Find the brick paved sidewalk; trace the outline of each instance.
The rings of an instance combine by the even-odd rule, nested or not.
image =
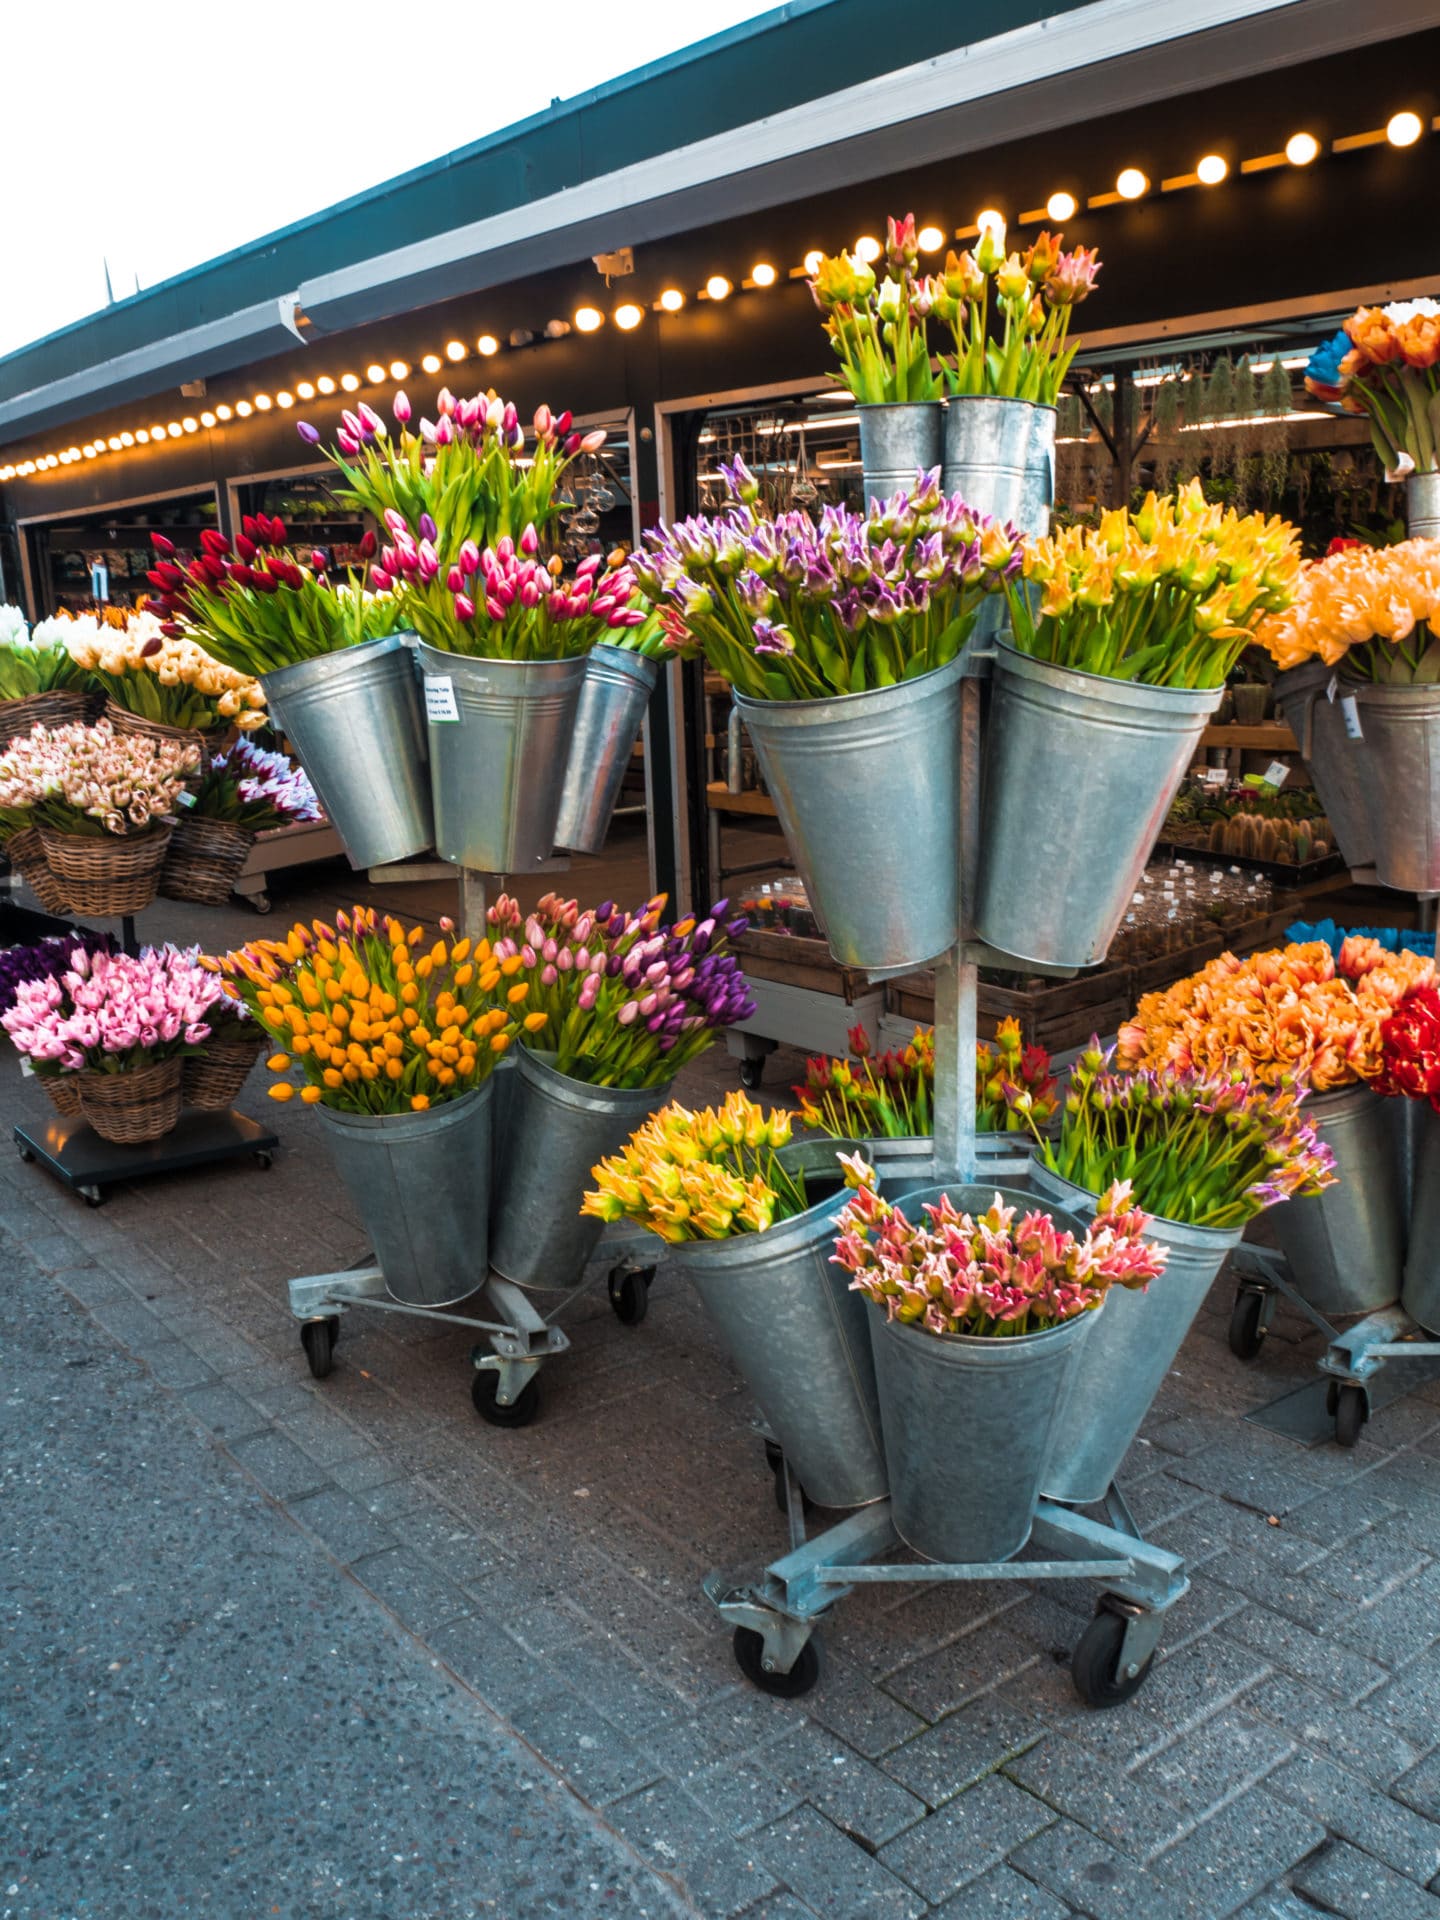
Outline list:
[[[541,1420],[517,1432],[484,1426],[470,1407],[469,1335],[380,1314],[349,1314],[329,1381],[310,1380],[283,1296],[288,1276],[347,1267],[366,1251],[311,1116],[285,1112],[283,1153],[269,1174],[244,1165],[119,1190],[94,1212],[19,1162],[0,1157],[0,1226],[167,1389],[220,1448],[653,1862],[679,1878],[704,1914],[760,1920],[1094,1916],[1094,1920],[1303,1920],[1317,1912],[1392,1920],[1440,1912],[1440,1610],[1440,1382],[1375,1415],[1354,1452],[1297,1446],[1243,1422],[1241,1414],[1314,1377],[1315,1339],[1282,1314],[1255,1367],[1237,1364],[1224,1343],[1231,1291],[1222,1278],[1132,1454],[1122,1486],[1150,1537],[1187,1555],[1194,1589],[1170,1615],[1162,1659],[1135,1701],[1104,1714],[1078,1703],[1065,1664],[1096,1595],[1085,1585],[868,1588],[843,1603],[824,1630],[826,1675],[804,1701],[777,1703],[746,1686],[698,1583],[712,1567],[750,1576],[783,1549],[783,1530],[746,1396],[680,1278],[661,1269],[643,1326],[621,1327],[597,1284],[568,1317],[574,1351],[543,1370]],[[5,1058],[0,1113],[36,1113],[41,1101]],[[724,1055],[711,1055],[691,1094],[734,1083]]]

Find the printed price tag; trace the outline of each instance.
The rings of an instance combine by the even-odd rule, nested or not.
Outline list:
[[[22,1076],[27,1078],[36,1077],[34,1068],[28,1056],[20,1055],[20,1069]]]
[[[1338,690],[1338,675],[1332,675],[1326,687],[1326,696],[1328,701],[1333,704]]]
[[[1341,697],[1340,703],[1347,737],[1353,740],[1360,740],[1364,738],[1355,695],[1347,694]]]
[[[424,682],[426,716],[428,724],[460,723],[461,717],[457,704],[451,676],[433,676],[425,675]]]
[[[1229,778],[1228,768],[1223,767],[1206,767],[1200,772],[1203,784],[1210,787],[1222,788],[1228,784]]]
[[[182,789],[177,798],[177,804],[186,808],[194,808],[197,804],[197,795],[189,789]]]
[[[1283,786],[1287,779],[1291,770],[1287,764],[1274,760],[1269,764],[1263,776],[1265,783],[1277,788]]]

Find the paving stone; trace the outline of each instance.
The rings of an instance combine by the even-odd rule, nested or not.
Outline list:
[[[346,1563],[353,1563],[397,1544],[387,1527],[372,1515],[353,1497],[338,1489],[332,1488],[289,1504],[293,1517],[323,1541],[336,1558]]]
[[[1401,1512],[1401,1504],[1384,1495],[1373,1474],[1368,1474],[1356,1484],[1334,1491],[1317,1493],[1315,1498],[1300,1505],[1285,1516],[1284,1529],[1287,1533],[1304,1537],[1322,1546],[1333,1546],[1358,1536],[1383,1519],[1390,1518]]]
[[[78,1264],[74,1266],[57,1270],[52,1276],[53,1281],[87,1308],[134,1298],[120,1280],[106,1269],[90,1264]]]
[[[414,1633],[425,1637],[443,1624],[468,1612],[473,1604],[466,1593],[406,1545],[386,1549],[351,1564],[355,1577]]]
[[[1440,1751],[1437,1751],[1393,1780],[1388,1787],[1388,1792],[1432,1820],[1440,1821]]]
[[[227,1386],[213,1385],[199,1388],[183,1394],[181,1404],[207,1429],[228,1442],[268,1429],[268,1420],[247,1401]]]
[[[1281,1882],[1254,1897],[1236,1916],[1236,1920],[1316,1920],[1316,1909],[1310,1902],[1301,1899]]]
[[[1073,1822],[1062,1819],[1013,1853],[1010,1864],[1094,1920],[1191,1920],[1185,1905],[1160,1881],[1120,1851]]]
[[[1291,1571],[1255,1554],[1234,1549],[1206,1564],[1207,1577],[1316,1632],[1349,1618],[1352,1611],[1338,1595],[1310,1576],[1303,1566],[1315,1557],[1313,1547],[1299,1555],[1302,1565]]]
[[[927,1722],[896,1700],[888,1690],[872,1684],[856,1671],[834,1660],[823,1670],[820,1685],[805,1703],[809,1714],[868,1758],[877,1759],[921,1731]]]
[[[790,1893],[782,1892],[763,1900],[758,1905],[747,1908],[738,1920],[815,1920],[817,1910]]]
[[[1321,1637],[1256,1605],[1223,1624],[1220,1633],[1260,1654],[1276,1665],[1353,1704],[1379,1686],[1389,1676],[1378,1664],[1353,1654],[1333,1640]]]
[[[1293,1875],[1294,1886],[1321,1906],[1326,1913],[1344,1916],[1344,1920],[1436,1920],[1440,1915],[1440,1900],[1342,1840],[1330,1846],[1297,1868]]]
[[[1268,1790],[1324,1822],[1333,1831],[1416,1881],[1426,1882],[1440,1870],[1440,1825],[1401,1805],[1333,1762],[1303,1751],[1270,1778]]]
[[[1384,1785],[1413,1766],[1421,1750],[1387,1725],[1381,1711],[1372,1709],[1370,1702],[1381,1702],[1384,1695],[1370,1695],[1366,1706],[1346,1707],[1290,1675],[1274,1673],[1243,1695],[1243,1710],[1282,1727],[1299,1740],[1354,1768],[1377,1784]]]
[[[605,1812],[624,1837],[662,1871],[677,1875],[705,1915],[723,1918],[749,1909],[780,1885],[780,1878],[760,1852],[758,1837],[737,1843],[713,1819],[702,1803],[671,1781],[664,1780],[615,1801]]]
[[[889,1774],[933,1808],[940,1805],[1031,1746],[1041,1737],[1041,1728],[1032,1719],[985,1695],[885,1756],[881,1763]]]
[[[310,1493],[326,1485],[326,1471],[286,1437],[273,1431],[267,1431],[258,1435],[240,1440],[230,1447],[230,1451],[270,1494],[283,1501],[289,1501],[298,1495]]]
[[[148,1348],[139,1356],[161,1386],[176,1392],[212,1383],[218,1378],[211,1368],[185,1344],[178,1340],[166,1340]]]
[[[449,1623],[428,1636],[430,1647],[459,1678],[501,1715],[508,1718],[517,1710],[544,1697],[554,1686],[553,1672],[520,1647],[495,1620],[479,1611]]]
[[[880,1851],[880,1861],[935,1904],[1055,1821],[1058,1816],[1052,1807],[1001,1774],[986,1778]]]
[[[411,1546],[444,1575],[461,1586],[478,1586],[509,1562],[494,1544],[476,1533],[449,1510],[433,1502],[427,1502],[417,1493],[415,1502],[397,1511],[390,1519],[395,1536]]]
[[[1035,1643],[1012,1628],[1003,1615],[1001,1620],[966,1633],[946,1647],[892,1674],[886,1683],[887,1691],[932,1722],[1030,1664],[1038,1657]]]
[[[390,1456],[376,1449],[350,1458],[332,1463],[328,1470],[330,1478],[347,1490],[362,1497],[369,1510],[383,1514],[402,1511],[414,1505],[422,1497],[415,1488],[411,1477],[402,1470]],[[386,1505],[376,1504],[382,1492],[386,1494]]]
[[[755,1848],[769,1864],[771,1870],[818,1913],[852,1920],[911,1920],[925,1912],[925,1900],[855,1842],[810,1807],[802,1807],[785,1819],[762,1830],[752,1838]]]
[[[511,1722],[551,1764],[566,1774],[583,1798],[599,1805],[627,1794],[655,1778],[657,1769],[652,1758],[622,1736],[587,1703],[564,1686],[555,1683],[553,1676],[550,1691],[515,1706],[507,1715]],[[753,1888],[750,1898],[769,1889],[763,1884]],[[678,1849],[676,1858],[686,1858],[684,1849]]]
[[[1072,1911],[1069,1907],[1007,1865],[1000,1865],[962,1889],[935,1911],[935,1920],[1066,1920]]]
[[[746,1836],[785,1817],[801,1802],[803,1795],[762,1766],[751,1761],[725,1762],[699,1769],[682,1783],[704,1805],[718,1824],[735,1837]]]
[[[1169,1476],[1265,1514],[1282,1516],[1314,1499],[1318,1484],[1286,1464],[1294,1449],[1278,1457],[1272,1451],[1285,1443],[1266,1439],[1265,1445],[1247,1435],[1216,1444],[1199,1455],[1173,1461],[1167,1470]]]
[[[1392,1670],[1408,1666],[1440,1638],[1440,1569],[1432,1567],[1328,1629],[1350,1652],[1367,1657]]]
[[[1440,1657],[1429,1652],[1393,1680],[1382,1691],[1367,1698],[1366,1705],[1384,1724],[1393,1728],[1422,1748],[1431,1747],[1440,1724]]]
[[[1311,1853],[1325,1840],[1325,1828],[1273,1794],[1268,1784],[1233,1801],[1151,1865],[1190,1920],[1223,1920]]]
[[[216,1372],[224,1375],[255,1364],[260,1350],[238,1331],[207,1314],[205,1326],[177,1328],[178,1336]]]
[[[142,1353],[167,1341],[172,1337],[163,1322],[146,1308],[133,1300],[106,1302],[94,1308],[92,1317],[121,1345],[133,1353]]]
[[[1004,1773],[1054,1809],[1143,1861],[1195,1825],[1195,1817],[1138,1776],[1128,1776],[1073,1738],[1053,1734],[1018,1758],[1006,1763]]]
[[[1313,1579],[1333,1593],[1360,1604],[1372,1603],[1399,1586],[1427,1564],[1423,1552],[1381,1523],[1348,1545],[1315,1560],[1312,1571]],[[1440,1551],[1440,1538],[1435,1544]]]
[[[881,1769],[811,1722],[764,1750],[764,1766],[846,1832],[875,1850],[924,1817],[926,1805]]]
[[[1233,1708],[1218,1713],[1137,1769],[1132,1776],[1137,1782],[1164,1794],[1175,1805],[1201,1818],[1218,1805],[1253,1786],[1293,1751],[1293,1740],[1248,1714]]]

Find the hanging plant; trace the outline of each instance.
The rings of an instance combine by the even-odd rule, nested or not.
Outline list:
[[[1233,473],[1237,451],[1233,431],[1224,424],[1234,419],[1236,412],[1235,369],[1228,355],[1217,360],[1207,383],[1205,399],[1205,417],[1210,430],[1204,435],[1211,476],[1217,482]]]
[[[1155,449],[1154,484],[1157,492],[1164,493],[1169,490],[1181,459],[1180,447],[1181,389],[1177,378],[1165,379],[1155,390],[1152,405],[1152,443]]]

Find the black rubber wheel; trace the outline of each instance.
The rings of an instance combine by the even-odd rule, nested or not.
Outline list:
[[[259,915],[268,915],[272,910],[272,902],[267,894],[262,893],[246,896],[253,911]]]
[[[1127,1621],[1120,1615],[1102,1606],[1086,1628],[1072,1655],[1071,1664],[1072,1677],[1077,1693],[1087,1705],[1102,1709],[1118,1706],[1133,1696],[1146,1681],[1154,1661],[1153,1653],[1133,1676],[1123,1675],[1119,1667]]]
[[[607,1280],[608,1297],[613,1310],[622,1324],[629,1326],[639,1325],[647,1316],[649,1300],[649,1289],[655,1269],[630,1269],[617,1267],[611,1270]]]
[[[798,1698],[813,1690],[821,1675],[821,1663],[818,1643],[813,1637],[806,1642],[789,1672],[767,1671],[763,1665],[764,1641],[762,1634],[749,1628],[737,1627],[732,1638],[736,1662],[745,1678],[762,1691],[774,1697],[789,1699]]]
[[[539,1379],[533,1375],[513,1402],[508,1405],[501,1405],[496,1398],[500,1377],[495,1370],[476,1368],[472,1384],[472,1400],[478,1414],[488,1423],[499,1427],[516,1428],[530,1424],[537,1417],[540,1407]]]
[[[1237,1294],[1228,1329],[1228,1343],[1233,1354],[1242,1361],[1251,1361],[1258,1355],[1265,1338],[1266,1330],[1260,1321],[1265,1303],[1263,1294],[1251,1288],[1243,1288]]]
[[[268,1150],[257,1150],[253,1156],[260,1170],[269,1170],[273,1164],[273,1154]]]
[[[34,1161],[36,1156],[33,1150],[26,1145],[20,1143],[17,1147],[17,1153],[20,1160],[25,1163],[30,1163]]]
[[[312,1376],[318,1380],[327,1378],[332,1371],[337,1322],[328,1317],[304,1322],[300,1329],[301,1341]]]
[[[94,1186],[88,1185],[77,1188],[89,1208],[97,1208],[105,1204],[105,1194],[103,1190]]]
[[[739,1076],[742,1087],[750,1091],[758,1090],[762,1085],[764,1069],[764,1063],[762,1059],[743,1058],[739,1063]]]
[[[1335,1436],[1338,1445],[1347,1448],[1354,1447],[1368,1418],[1368,1400],[1363,1388],[1349,1385],[1339,1386],[1334,1406]]]

